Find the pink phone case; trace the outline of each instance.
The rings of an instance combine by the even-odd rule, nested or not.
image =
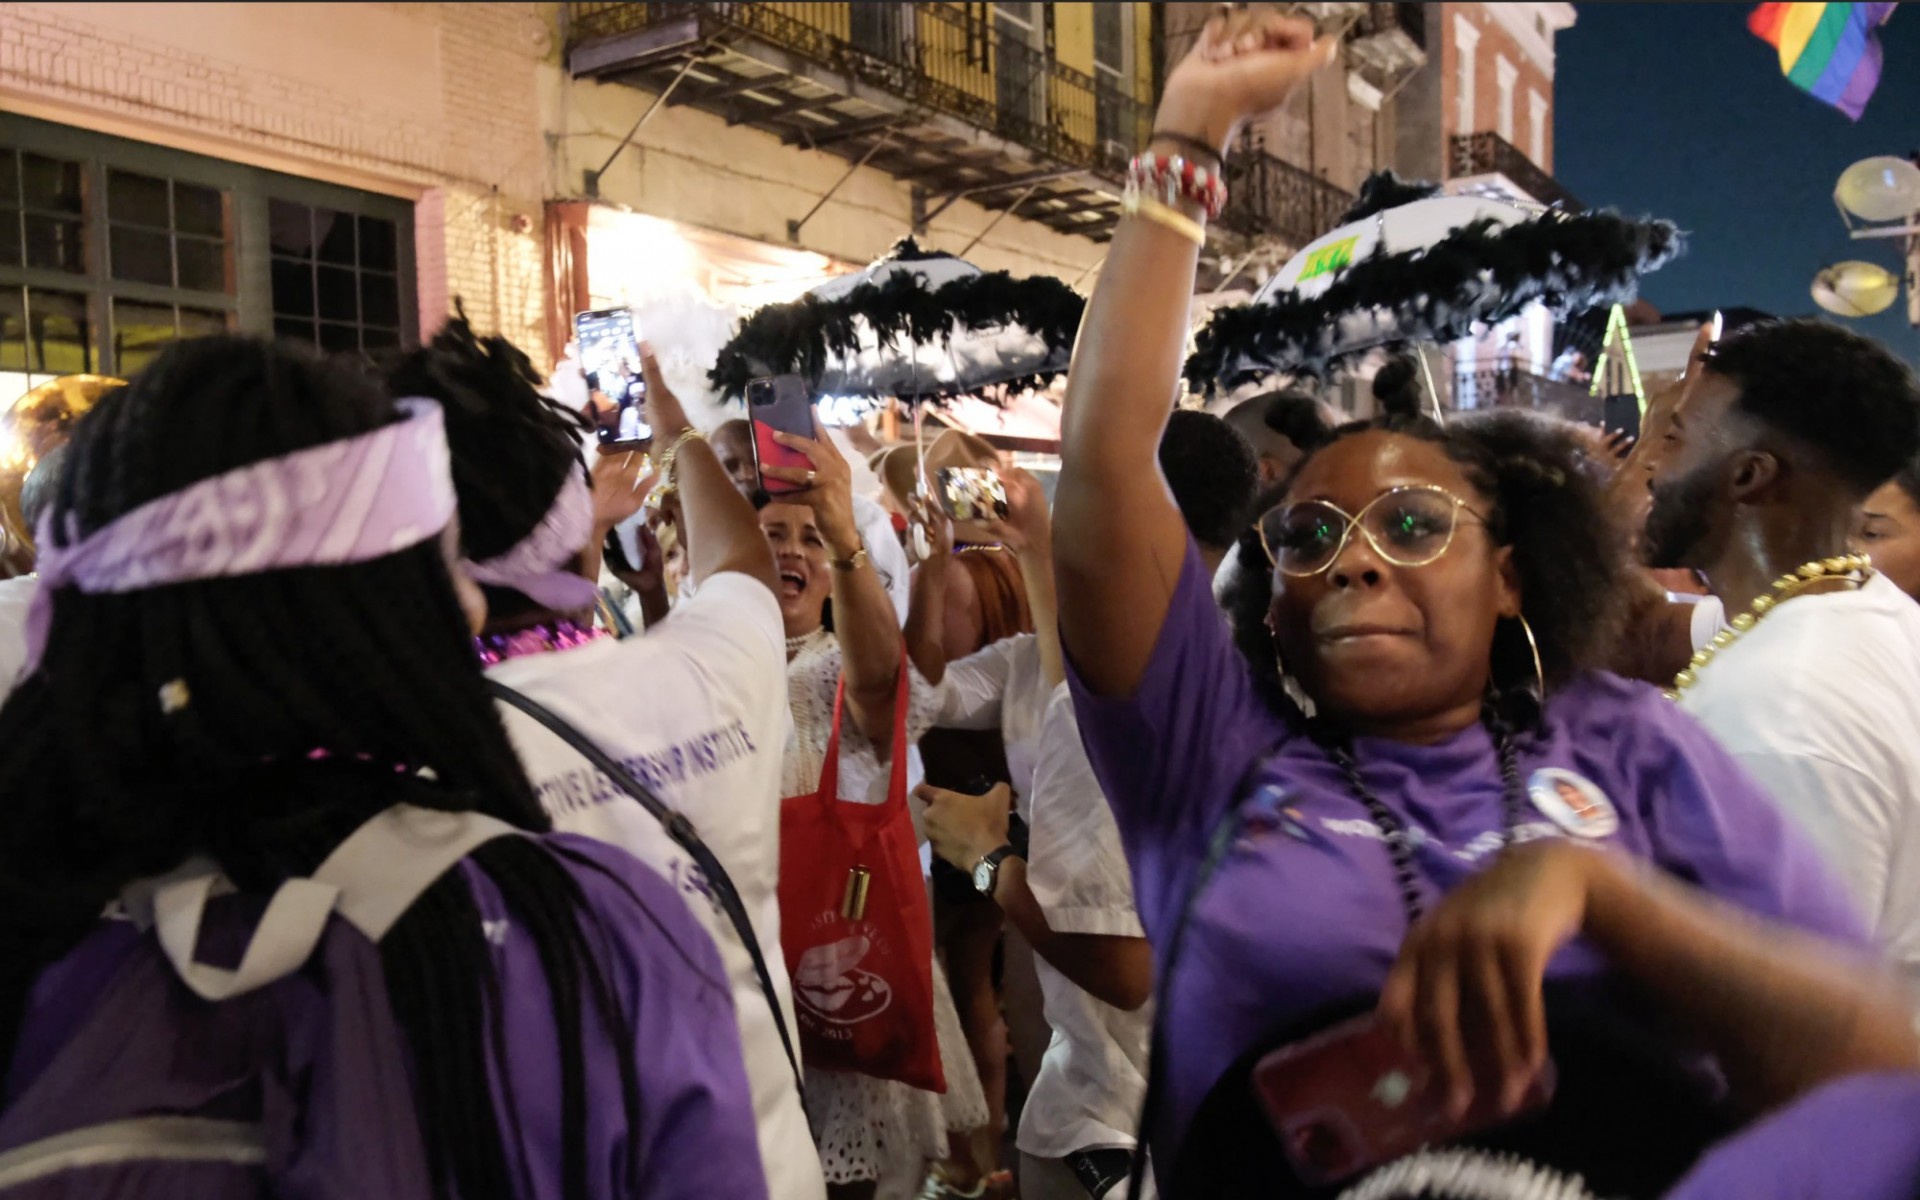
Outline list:
[[[1299,1179],[1314,1186],[1336,1183],[1432,1144],[1440,1144],[1489,1129],[1546,1106],[1551,1100],[1555,1081],[1551,1063],[1516,1113],[1502,1113],[1490,1088],[1477,1090],[1470,1110],[1458,1121],[1450,1117],[1425,1065],[1408,1053],[1371,1015],[1338,1025],[1313,1037],[1275,1051],[1260,1060],[1253,1072],[1254,1089]]]
[[[798,451],[781,445],[773,439],[774,427],[755,418],[752,423],[757,468],[761,478],[761,487],[770,495],[780,495],[805,490],[805,485],[765,477],[765,467],[772,466],[812,470],[812,462]]]
[[[804,381],[797,376],[788,375],[753,381],[748,387],[748,410],[753,436],[753,450],[762,488],[770,495],[780,495],[805,490],[806,485],[765,477],[766,467],[782,467],[805,471],[813,469],[811,461],[799,451],[781,445],[772,437],[775,431],[806,437],[813,437],[812,408]],[[771,389],[772,400],[755,403],[764,393],[763,389]]]

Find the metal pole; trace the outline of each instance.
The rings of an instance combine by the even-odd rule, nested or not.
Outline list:
[[[894,129],[890,128],[883,131],[881,135],[843,175],[814,205],[801,219],[787,221],[789,240],[798,243],[800,231],[838,191],[848,181],[871,160],[874,155],[890,141]]]
[[[1445,424],[1445,417],[1438,392],[1431,373],[1426,351],[1424,347],[1416,347],[1415,351],[1431,402],[1436,423]]]
[[[585,177],[585,190],[590,197],[599,197],[599,180],[624,150],[631,144],[632,140],[646,123],[671,95],[691,70],[696,60],[690,57],[682,66],[665,89],[658,94],[598,170],[588,172]]]
[[[1005,209],[998,213],[988,225],[981,231],[958,253],[958,257],[963,258],[1003,220],[1012,213],[1037,190],[1039,183],[1036,182],[1030,186]]]

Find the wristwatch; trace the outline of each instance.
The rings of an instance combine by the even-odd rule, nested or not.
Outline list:
[[[1007,858],[1016,854],[1012,845],[1002,845],[979,860],[973,868],[972,877],[973,884],[977,891],[990,899],[994,896],[999,872],[1002,862]]]
[[[844,559],[834,558],[829,561],[830,567],[837,571],[850,572],[855,571],[868,560],[868,553],[863,545],[849,557]]]

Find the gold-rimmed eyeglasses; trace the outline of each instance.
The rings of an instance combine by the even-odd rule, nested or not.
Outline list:
[[[1271,563],[1289,577],[1308,577],[1323,573],[1339,558],[1357,527],[1376,553],[1388,563],[1409,568],[1427,565],[1441,557],[1450,547],[1462,512],[1486,525],[1486,518],[1454,494],[1436,485],[1394,487],[1370,500],[1357,514],[1349,514],[1335,504],[1322,500],[1303,501],[1271,511],[1259,523],[1261,539]]]

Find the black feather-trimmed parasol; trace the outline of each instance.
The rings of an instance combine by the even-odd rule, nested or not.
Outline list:
[[[766,305],[745,318],[710,370],[710,381],[725,400],[739,399],[752,378],[793,373],[806,378],[817,394],[927,399],[997,390],[1004,394],[1046,382],[1066,369],[1085,300],[1062,281],[1044,276],[1017,278],[1006,272],[985,272],[952,254],[924,250],[908,237],[864,271],[830,280],[791,302]]]
[[[1539,300],[1556,318],[1635,297],[1639,276],[1665,264],[1680,250],[1680,234],[1669,221],[1628,219],[1610,212],[1569,213],[1477,197],[1428,195],[1359,216],[1306,246],[1249,303],[1216,310],[1200,332],[1184,373],[1191,387],[1210,393],[1257,376],[1282,373],[1317,377],[1376,348],[1427,342],[1450,342],[1469,336],[1475,324],[1497,324]]]

